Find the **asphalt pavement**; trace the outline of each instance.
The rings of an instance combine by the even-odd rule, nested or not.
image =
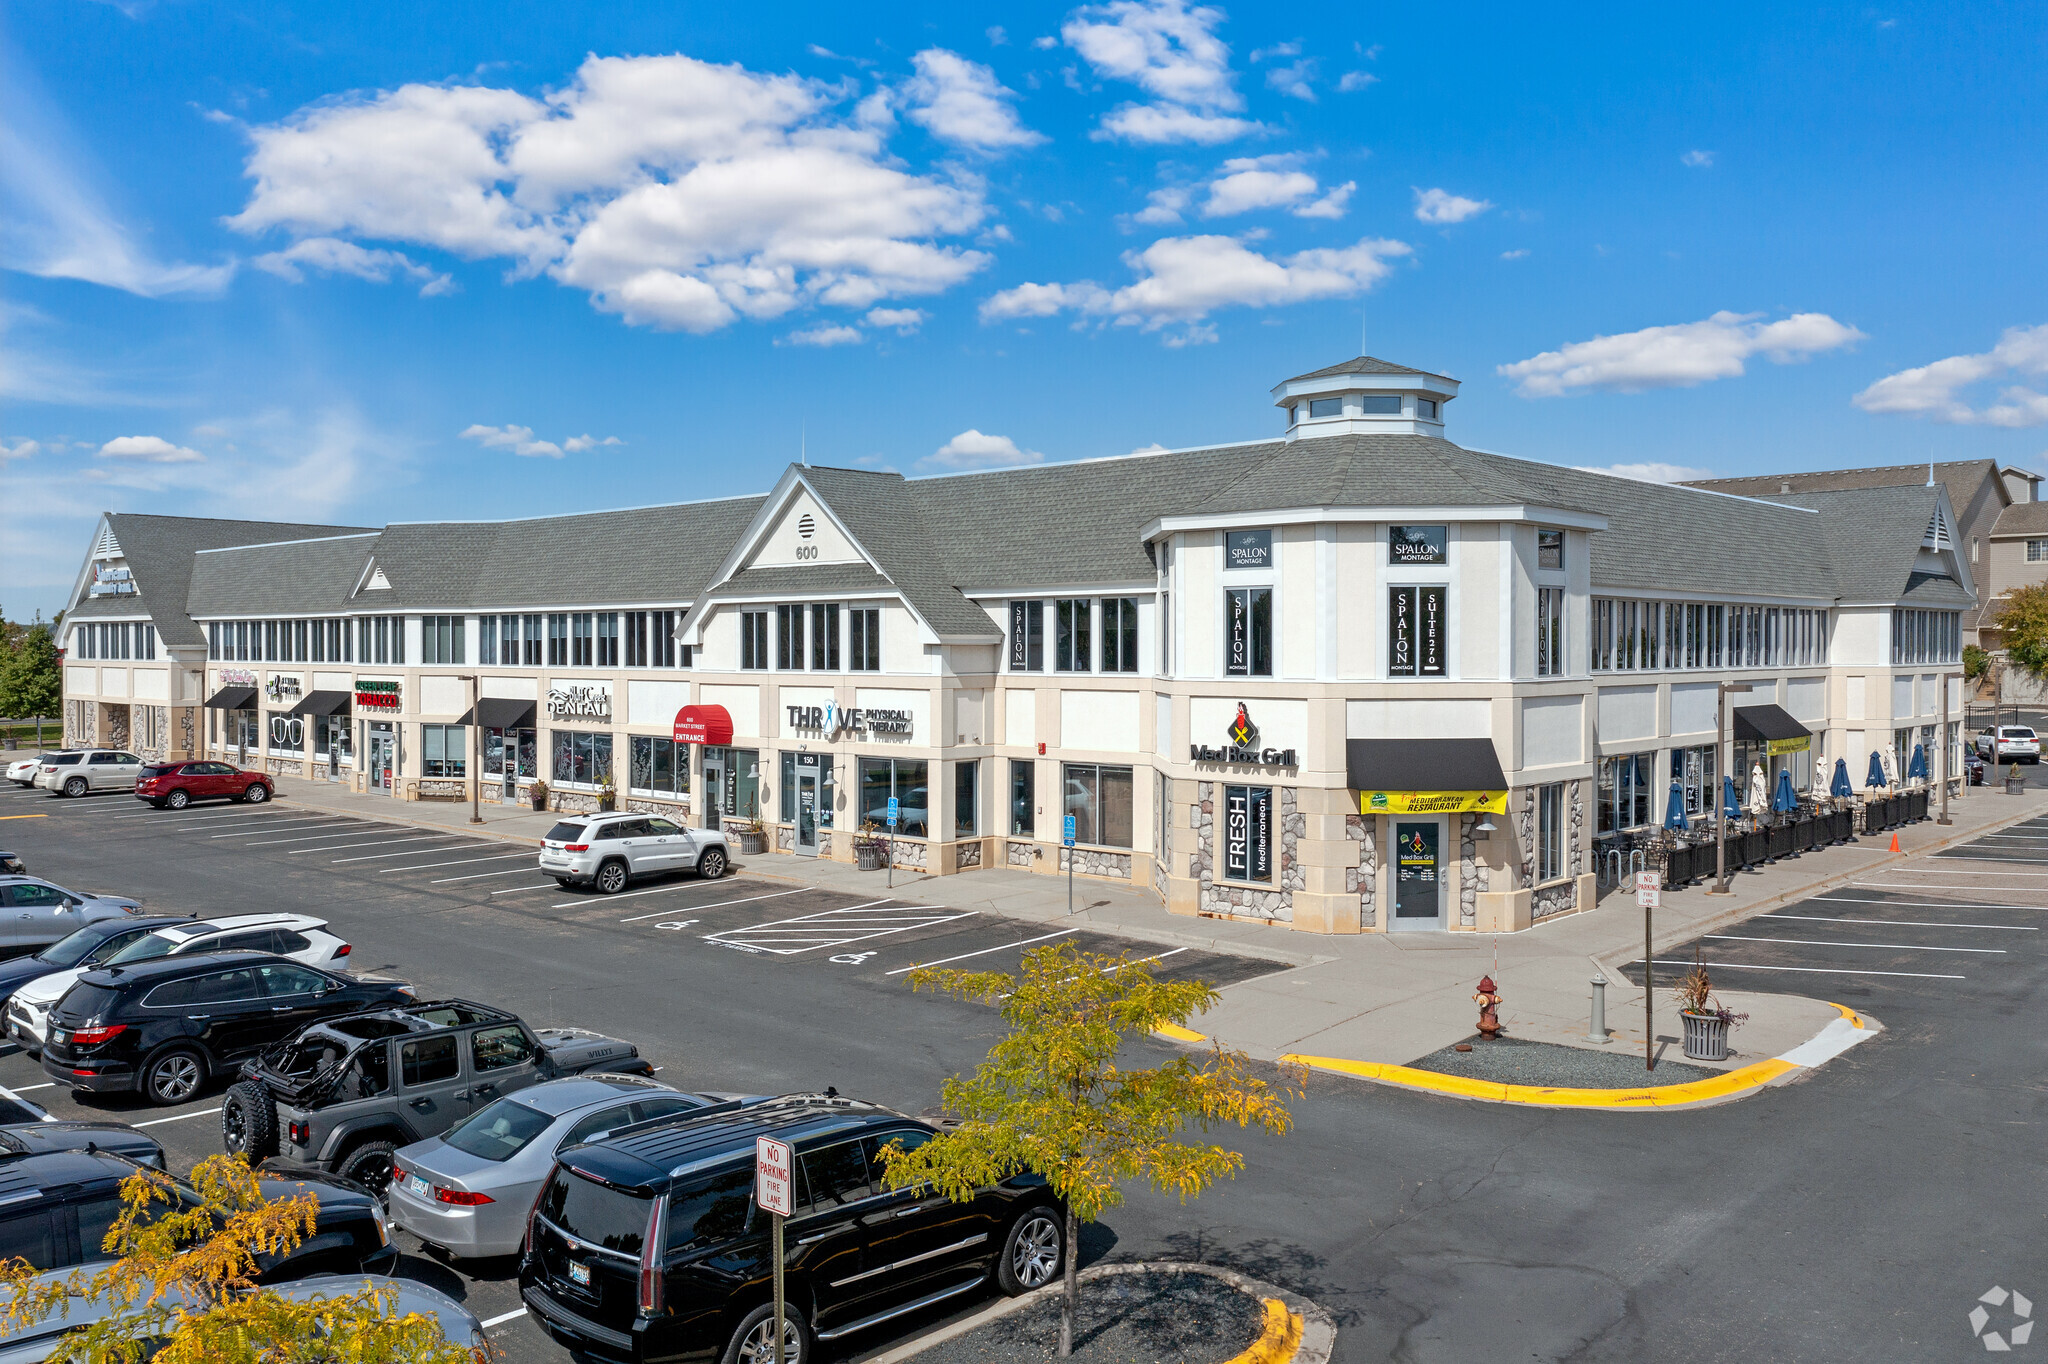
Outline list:
[[[2040,928],[2048,927],[2048,851],[2039,864],[2004,866],[1925,857],[1792,906],[1699,944],[1731,977],[1738,963],[1799,966],[1802,972],[1745,971],[1742,987],[1818,994],[1873,1013],[1887,1031],[1802,1080],[1729,1105],[1671,1114],[1537,1110],[1396,1091],[1338,1077],[1313,1076],[1288,1137],[1212,1134],[1247,1155],[1243,1173],[1187,1205],[1138,1188],[1083,1239],[1087,1257],[1204,1258],[1306,1294],[1339,1318],[1338,1361],[1974,1359],[1985,1351],[1968,1314],[1994,1285],[2048,1303],[2042,1120],[2048,1116],[2048,1051],[2025,1006],[2048,995]],[[289,910],[322,916],[355,945],[356,969],[506,1006],[536,1025],[573,1024],[629,1038],[680,1087],[774,1091],[837,1088],[915,1112],[931,1107],[943,1079],[978,1062],[998,1030],[991,1010],[909,990],[904,977],[919,962],[1005,969],[1036,939],[1135,951],[1130,934],[1099,941],[1061,925],[868,897],[738,873],[711,884],[681,876],[613,898],[566,892],[533,871],[531,846],[277,805],[153,812],[120,795],[73,802],[0,792],[0,840],[60,884],[136,895],[153,910],[212,913]],[[446,1266],[409,1242],[401,1271],[467,1298],[514,1362],[566,1358],[521,1314],[508,1262]],[[88,1111],[150,1126],[181,1167],[218,1148],[217,1089],[176,1110],[103,1099]],[[1272,991],[1302,974],[1288,965],[1161,940],[1151,951],[1161,971]],[[85,1111],[20,1054],[0,1054],[0,1081],[61,1114]],[[932,1323],[845,1342],[845,1359],[866,1358]],[[1146,1041],[1132,1059],[1172,1054]],[[1809,976],[1807,970],[1911,973]],[[1659,956],[1691,964],[1692,945]]]

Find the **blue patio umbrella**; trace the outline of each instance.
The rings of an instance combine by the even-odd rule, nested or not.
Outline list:
[[[1782,814],[1797,811],[1798,802],[1788,770],[1780,769],[1778,776],[1778,782],[1773,796],[1772,807],[1774,812]]]
[[[1908,779],[1917,779],[1926,780],[1929,776],[1929,768],[1925,751],[1922,745],[1916,744],[1912,753],[1907,774]]]
[[[1888,784],[1885,775],[1880,755],[1874,750],[1871,755],[1868,773],[1866,780],[1866,787],[1883,787]]]
[[[1684,797],[1680,782],[1674,778],[1671,784],[1663,828],[1684,831],[1689,828],[1686,816]]]
[[[1846,760],[1838,758],[1830,785],[1830,795],[1839,798],[1849,798],[1854,794],[1846,767]]]
[[[1724,774],[1722,778],[1722,813],[1724,817],[1731,820],[1741,818],[1742,811],[1732,776]]]

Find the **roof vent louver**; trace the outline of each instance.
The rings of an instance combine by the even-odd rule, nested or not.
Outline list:
[[[807,541],[812,539],[816,532],[816,520],[810,513],[806,512],[799,517],[796,523],[796,530],[801,539]]]
[[[1948,548],[1951,543],[1950,533],[1941,509],[1938,505],[1931,516],[1923,542],[1923,548],[1938,549]]]
[[[121,557],[122,552],[110,524],[102,527],[100,534],[95,543],[90,557],[98,558]]]

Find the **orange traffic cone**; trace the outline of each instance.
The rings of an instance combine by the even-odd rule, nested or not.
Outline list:
[[[1897,853],[1901,851],[1898,836],[1894,831],[1890,846],[1889,851],[1893,853]]]

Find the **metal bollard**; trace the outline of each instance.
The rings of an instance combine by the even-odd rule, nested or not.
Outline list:
[[[1605,1023],[1605,992],[1608,982],[1602,973],[1592,978],[1591,1017],[1588,1038],[1592,1041],[1604,1044],[1612,1041]]]

